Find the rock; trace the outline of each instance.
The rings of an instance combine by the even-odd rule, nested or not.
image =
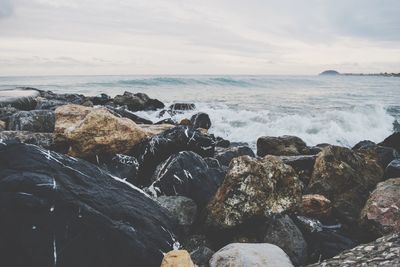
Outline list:
[[[306,216],[307,217],[316,218],[322,220],[327,219],[331,217],[332,209],[331,201],[323,196],[322,195],[314,194],[311,194],[307,195],[303,195],[302,198],[301,210],[302,214]]]
[[[6,130],[6,123],[5,122],[0,120],[0,131],[2,131]]]
[[[368,144],[370,145],[364,145],[357,149],[352,149],[360,153],[362,153],[369,157],[373,159],[376,159],[379,164],[384,168],[393,160],[399,156],[398,152],[393,148],[380,146],[378,145]]]
[[[0,107],[5,107],[9,106],[17,109],[22,110],[28,111],[34,109],[36,106],[36,99],[39,95],[39,91],[38,91],[34,89],[16,89],[14,90],[0,90]]]
[[[192,125],[192,124],[191,120],[190,120],[186,118],[185,118],[181,120],[179,124],[182,125],[186,125],[188,126]]]
[[[21,131],[3,131],[1,132],[0,133],[0,140],[5,141],[10,141],[12,140],[35,145],[42,147],[46,149],[50,149],[55,150],[54,135],[53,133],[37,133]]]
[[[147,133],[132,121],[126,118],[119,118],[113,115],[104,108],[90,108],[73,105],[66,105],[56,109],[56,118],[55,131],[57,134],[56,142],[67,142],[70,146],[69,155],[87,159],[94,161],[97,155],[106,155],[125,154],[146,137]]]
[[[190,255],[194,263],[199,267],[207,267],[209,266],[209,262],[211,258],[215,252],[209,248],[204,246],[202,246],[198,248],[190,253]]]
[[[16,108],[7,106],[8,107],[0,107],[0,120],[1,120],[7,123],[9,121],[9,117],[10,117],[14,114],[18,112],[18,108],[17,110]]]
[[[202,247],[211,247],[211,242],[203,235],[198,234],[194,234],[185,239],[183,245],[189,252],[192,252]]]
[[[186,197],[180,196],[161,196],[156,199],[161,206],[169,211],[172,217],[178,220],[179,225],[184,226],[192,226],[195,221],[197,214],[197,207],[195,203],[192,199]]]
[[[191,103],[175,103],[171,105],[170,104],[169,109],[172,110],[177,111],[175,110],[183,111],[192,110],[196,109],[196,108],[195,104]]]
[[[312,267],[319,267],[317,266],[325,267],[348,266],[380,266],[389,267],[400,266],[400,234],[393,234],[377,239],[377,240],[367,244],[360,245],[350,250],[345,251],[334,257],[330,259],[314,264],[307,266]]]
[[[384,174],[384,178],[387,179],[392,178],[396,178],[400,177],[400,159],[396,159],[392,161],[391,161],[386,168]]]
[[[195,153],[190,151],[183,151],[176,154],[172,155],[165,161],[159,164],[152,178],[153,183],[151,185],[148,189],[150,193],[154,196],[166,195],[169,196],[179,195],[188,197],[194,200],[199,207],[204,207],[215,193],[224,178],[223,173],[212,171],[202,157]]]
[[[285,215],[285,216],[278,218],[272,220],[269,224],[264,238],[264,242],[269,243],[276,245],[282,249],[289,257],[292,263],[296,266],[300,266],[304,265],[307,261],[307,244],[301,232],[290,218],[289,216]]]
[[[138,164],[139,166],[137,159],[131,156],[121,154],[117,154],[110,157],[104,157],[99,159],[98,165],[102,167],[103,169],[120,178],[125,179],[129,179],[134,185],[137,178]]]
[[[85,161],[45,150],[36,146],[17,143],[0,144],[0,233],[0,253],[3,266],[91,266],[159,266],[165,252],[172,250],[177,244],[174,237],[175,225],[163,208],[137,188],[122,180],[111,176],[97,167]]]
[[[313,172],[308,189],[309,193],[314,194],[319,194],[323,195],[331,201],[332,205],[340,219],[352,226],[358,220],[361,210],[368,197],[369,193],[383,177],[383,172],[376,160],[372,160],[361,153],[358,153],[347,148],[335,146],[327,146],[318,155],[315,163]]]
[[[278,157],[286,164],[289,165],[294,168],[298,175],[300,180],[303,182],[305,188],[308,185],[313,169],[316,158],[316,155],[300,155],[298,156],[282,156]]]
[[[380,146],[389,147],[396,149],[399,153],[400,151],[400,132],[395,132],[380,143],[379,144]]]
[[[304,237],[307,242],[308,246],[308,262],[316,262],[324,259],[333,257],[346,249],[350,249],[356,246],[356,242],[354,242],[344,230],[340,224],[332,225],[323,225],[319,220],[305,217],[303,216],[296,216],[294,221],[299,228],[302,232]]]
[[[111,101],[111,97],[109,95],[102,93],[101,94],[93,97],[89,97],[89,100],[95,105],[105,105],[109,102]]]
[[[20,111],[14,114],[9,118],[8,129],[12,131],[21,131],[42,132],[53,132],[55,125],[55,115],[53,111],[47,110],[33,110],[31,111]]]
[[[167,124],[156,124],[152,125],[142,124],[140,125],[138,125],[141,129],[145,131],[147,136],[152,136],[159,135],[166,131],[175,127],[175,125]]]
[[[175,250],[168,252],[164,257],[161,264],[161,267],[195,267],[195,266],[190,257],[189,253],[185,250]]]
[[[82,103],[81,104],[82,106],[91,107],[93,107],[94,106],[92,102],[90,100],[86,100]]]
[[[253,151],[247,146],[238,146],[234,147],[222,148],[217,148],[215,153],[215,157],[219,162],[220,164],[228,167],[232,159],[237,157],[247,155],[251,157],[255,157],[255,155]]]
[[[118,114],[118,116],[130,119],[136,123],[139,124],[149,124],[149,125],[153,124],[152,121],[142,118],[138,116],[124,106],[122,107],[118,107],[106,106],[106,108],[114,113]]]
[[[128,109],[132,111],[151,110],[156,110],[162,108],[164,108],[164,104],[158,100],[149,98],[149,96],[143,93],[138,93],[134,94],[126,91],[123,95],[118,95],[114,97],[113,102],[115,105],[120,106],[124,106],[126,105]]]
[[[86,101],[86,97],[84,95],[78,94],[58,94],[51,91],[40,91],[40,96],[48,100],[55,100],[64,102],[70,104],[75,104],[80,105]]]
[[[165,124],[176,125],[176,123],[173,119],[169,118],[165,119],[159,121],[153,124]]]
[[[261,160],[257,160],[247,156],[241,156],[232,160],[229,169],[221,186],[208,205],[206,223],[210,226],[222,229],[229,229],[241,225],[247,221],[257,218],[268,218],[275,214],[279,214],[296,209],[301,200],[301,190],[300,183],[292,167],[286,165],[276,157],[272,156],[267,156]]]
[[[309,153],[308,147],[307,147],[306,143],[299,138],[295,136],[290,136],[272,137],[266,136],[258,138],[257,143],[257,155],[261,157],[266,155],[289,156],[300,155]]]
[[[192,116],[190,120],[191,122],[191,123],[195,129],[199,128],[208,129],[211,127],[211,121],[208,115],[208,114],[201,112]]]
[[[215,253],[212,257],[210,261],[210,267],[291,267],[293,266],[285,252],[277,246],[271,244],[263,243],[258,244],[244,243],[233,243],[224,247]]]
[[[45,98],[39,97],[37,99],[36,97],[37,104],[35,109],[40,110],[54,110],[58,107],[64,105],[69,104],[67,101],[51,99],[50,100]]]
[[[360,216],[361,220],[361,225],[376,237],[378,237],[395,232],[400,232],[400,178],[395,178],[384,181],[378,184],[376,189],[371,194],[362,211]]]
[[[352,150],[363,149],[368,148],[377,146],[375,145],[377,144],[369,140],[364,140],[357,143],[357,144],[353,146]]]
[[[230,147],[231,144],[229,140],[224,139],[221,137],[216,137],[215,139],[215,143],[216,147],[221,147],[226,148]],[[232,147],[234,147],[233,145]]]
[[[141,184],[146,186],[150,185],[152,176],[157,166],[158,165],[172,155],[182,151],[192,151],[203,157],[213,156],[215,147],[212,136],[205,135],[191,127],[185,126],[178,126],[163,132],[160,134],[144,140],[131,150],[132,155],[138,159],[139,165],[138,175],[141,179]]]

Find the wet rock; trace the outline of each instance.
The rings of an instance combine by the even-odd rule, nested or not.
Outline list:
[[[389,147],[396,149],[399,153],[400,151],[400,132],[395,132],[380,143],[379,144],[380,146]]]
[[[94,161],[97,155],[106,155],[125,154],[133,147],[146,137],[147,133],[132,121],[126,118],[119,118],[113,115],[104,108],[91,108],[74,105],[66,105],[56,109],[56,116],[55,131],[57,135],[56,142],[66,142],[70,145],[69,154],[78,157],[88,159]]]
[[[143,93],[138,93],[134,94],[126,91],[123,95],[118,95],[114,97],[113,102],[115,105],[120,106],[127,106],[129,110],[133,111],[150,110],[156,110],[162,108],[164,108],[164,104],[158,100],[156,99],[152,99],[147,95]]]
[[[231,144],[229,140],[224,139],[221,137],[216,137],[215,139],[215,143],[216,147],[221,147],[226,148],[230,147]]]
[[[38,101],[35,109],[42,110],[54,110],[58,107],[64,105],[69,104],[67,101],[51,99],[41,98],[43,97],[39,97],[35,99]]]
[[[394,178],[400,177],[400,159],[396,159],[392,161],[391,161],[386,168],[384,173],[384,177],[385,179]]]
[[[164,119],[157,122],[154,124],[165,124],[176,125],[176,122],[170,118],[166,118],[168,119]]]
[[[298,156],[282,156],[278,157],[286,164],[289,165],[294,168],[298,175],[300,180],[304,183],[305,186],[307,186],[311,177],[314,165],[316,159],[316,155],[300,155]]]
[[[80,105],[84,102],[86,101],[86,97],[84,95],[78,94],[61,94],[55,93],[51,91],[40,91],[40,96],[48,100],[56,100],[68,103],[69,104],[75,104]]]
[[[188,125],[188,126],[192,125],[192,124],[191,120],[185,118],[183,119],[178,123],[181,125]]]
[[[199,234],[195,234],[190,236],[185,239],[183,244],[184,248],[188,250],[190,252],[192,252],[201,247],[212,247],[211,242],[203,235]]]
[[[255,155],[253,151],[247,146],[234,146],[236,147],[221,148],[217,148],[215,153],[215,157],[219,162],[220,164],[228,167],[232,159],[237,157],[247,155],[251,157],[255,157]]]
[[[0,120],[0,131],[2,131],[6,130],[6,123],[5,122]]]
[[[0,107],[0,120],[1,120],[7,123],[9,121],[9,117],[10,117],[14,114],[18,112],[18,109],[17,109],[13,107],[8,107],[9,106],[5,107]]]
[[[137,178],[138,164],[137,159],[131,156],[120,154],[115,155],[110,157],[104,157],[99,159],[98,165],[102,167],[103,169],[120,178],[130,180],[134,185]]]
[[[279,214],[296,209],[301,200],[301,189],[299,181],[292,167],[286,165],[276,157],[272,156],[267,156],[261,160],[257,160],[248,156],[241,156],[232,160],[229,169],[221,186],[208,205],[206,223],[209,226],[224,229],[230,229],[256,218],[268,218],[275,214]]]
[[[29,111],[30,110],[35,109],[37,102],[36,104],[36,99],[39,95],[39,91],[38,91],[34,89],[17,89],[13,90],[1,90],[0,93],[0,107],[12,107],[21,110]]]
[[[315,194],[311,194],[307,195],[303,195],[302,198],[301,210],[302,214],[306,216],[307,217],[316,218],[322,220],[330,218],[332,213],[332,208],[331,201],[325,197],[321,195]]]
[[[164,257],[161,264],[161,267],[195,267],[194,263],[193,263],[189,254],[186,250],[175,250],[168,252]]]
[[[149,125],[153,124],[152,121],[142,118],[138,116],[131,111],[125,107],[118,107],[106,106],[108,110],[109,110],[119,115],[120,117],[127,118],[133,121],[138,124],[149,124]]]
[[[208,114],[201,112],[192,116],[190,120],[191,122],[191,123],[195,129],[199,128],[208,129],[211,127],[211,121],[208,115]]]
[[[289,136],[285,135],[285,136],[276,137],[272,137],[268,136],[258,138],[257,143],[257,155],[261,157],[266,155],[289,156],[300,155],[305,154],[309,154],[309,150],[305,142],[299,138],[295,136]]]
[[[131,152],[138,160],[139,164],[139,170],[138,175],[141,179],[141,184],[148,186],[151,182],[151,178],[157,166],[158,165],[172,155],[182,151],[192,151],[203,157],[213,156],[215,147],[212,136],[205,135],[191,127],[183,126],[177,126],[173,128],[163,132],[160,134],[146,139],[133,148]]]
[[[54,111],[46,110],[33,110],[31,111],[20,111],[16,113],[9,117],[8,130],[15,131],[21,131],[42,132],[53,132],[55,125],[55,118]]]
[[[396,232],[400,232],[400,178],[395,178],[384,181],[378,184],[376,189],[372,192],[361,213],[361,225],[370,233],[377,237]]]
[[[176,241],[174,237],[175,226],[163,208],[137,188],[121,180],[111,176],[94,165],[82,160],[59,154],[29,144],[0,144],[0,237],[0,255],[3,266],[124,266],[159,266],[165,252],[172,250]]]
[[[195,104],[191,103],[175,103],[169,106],[170,111],[171,110],[176,110],[183,111],[192,110],[196,109],[196,108]]]
[[[339,218],[350,225],[353,225],[358,219],[362,208],[368,197],[369,193],[383,177],[383,173],[382,169],[377,162],[373,160],[361,153],[358,153],[347,148],[335,146],[326,146],[318,156],[315,163],[313,172],[308,189],[309,193],[323,195],[329,199],[334,207]]]
[[[288,215],[282,217],[271,220],[268,225],[269,225],[265,234],[264,242],[269,243],[276,245],[282,249],[289,257],[293,264],[296,266],[304,265],[307,261],[307,244],[301,232],[290,218]]]
[[[358,152],[358,153],[362,153],[366,156],[372,159],[374,159],[384,168],[393,160],[399,156],[398,152],[393,148],[370,144],[370,145],[361,146],[360,148],[354,150]]]
[[[186,197],[180,196],[161,196],[156,199],[161,206],[169,211],[172,217],[178,220],[179,225],[186,227],[193,225],[195,221],[197,214],[197,207],[195,203],[192,199]]]
[[[363,149],[373,147],[377,146],[375,145],[377,144],[369,140],[364,140],[357,143],[357,144],[353,146],[352,150]]]
[[[24,143],[36,145],[42,147],[46,149],[55,149],[54,137],[54,133],[37,133],[22,131],[3,131],[1,132],[0,133],[0,140],[5,141],[12,141],[12,140]]]
[[[291,267],[293,266],[289,258],[282,249],[277,246],[271,244],[263,243],[258,244],[244,243],[233,243],[224,247],[215,253],[212,257],[210,261],[210,267],[272,267]]]
[[[325,267],[348,266],[383,266],[387,267],[400,266],[400,238],[399,234],[393,234],[377,239],[377,240],[367,244],[360,245],[350,250],[345,251],[334,257],[325,261],[307,266],[314,267],[319,267],[317,266]]]
[[[194,263],[199,267],[207,267],[209,266],[209,262],[213,255],[216,252],[207,247],[203,246],[199,247],[190,253],[190,255]]]
[[[179,195],[188,197],[194,200],[199,207],[204,207],[217,190],[223,179],[223,174],[216,172],[209,168],[209,167],[202,157],[195,153],[190,151],[183,151],[176,154],[172,155],[165,161],[159,164],[152,178],[153,183],[151,185],[148,189],[150,193],[154,196],[166,195],[169,196]]]
[[[111,101],[111,97],[109,95],[102,93],[101,94],[93,97],[89,97],[89,100],[95,105],[105,105],[109,102]]]
[[[152,136],[159,135],[166,131],[175,127],[175,125],[167,124],[154,124],[150,125],[146,124],[137,125],[140,127],[140,128],[146,132],[147,136]]]

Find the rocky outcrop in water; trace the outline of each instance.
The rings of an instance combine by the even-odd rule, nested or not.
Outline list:
[[[308,154],[309,150],[305,142],[299,138],[294,136],[286,136],[276,137],[267,136],[261,137],[257,140],[257,155],[261,157],[267,155],[290,156]]]
[[[162,108],[164,108],[164,104],[160,101],[156,99],[152,99],[147,95],[143,93],[138,93],[134,94],[126,91],[123,95],[116,95],[111,103],[117,106],[126,106],[130,111],[151,110],[156,110]]]

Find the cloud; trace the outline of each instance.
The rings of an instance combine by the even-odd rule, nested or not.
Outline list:
[[[11,16],[13,14],[14,8],[12,0],[0,0],[0,19],[3,18]]]

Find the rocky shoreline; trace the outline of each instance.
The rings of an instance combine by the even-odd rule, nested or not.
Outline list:
[[[126,92],[113,98],[104,94],[94,97],[75,94],[57,94],[32,88],[0,91],[0,266],[7,266],[250,266],[400,266],[400,133],[394,133],[378,144],[365,140],[350,148],[324,144],[311,147],[296,136],[260,137],[257,141],[256,155],[246,143],[234,143],[207,132],[213,123],[206,113],[200,112],[187,119],[175,121],[173,116],[188,110],[197,110],[194,103],[177,103],[167,107],[161,102],[142,93],[134,94]],[[168,113],[172,119],[153,122],[137,116],[135,112],[144,110],[159,110],[161,115]]]

